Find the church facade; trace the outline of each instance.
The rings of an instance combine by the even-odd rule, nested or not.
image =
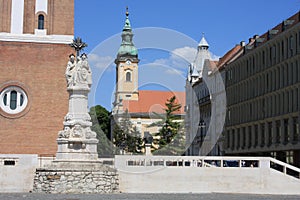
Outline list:
[[[138,67],[139,62],[138,55],[138,51],[133,42],[133,34],[129,18],[129,14],[127,10],[125,23],[122,34],[122,41],[115,60],[116,68],[116,86],[114,106],[112,113],[115,122],[119,121],[122,115],[126,112],[128,112],[131,121],[143,138],[145,133],[153,134],[158,132],[161,127],[156,126],[154,127],[149,127],[149,125],[160,120],[153,113],[164,114],[165,102],[174,96],[176,96],[177,102],[183,106],[179,111],[175,113],[179,116],[184,116],[185,92],[164,91],[146,90],[139,90],[138,79]]]
[[[64,127],[62,123],[65,114],[68,110],[68,94],[65,89],[66,81],[64,76],[68,57],[73,51],[69,45],[74,37],[74,0],[68,0],[60,1],[54,0],[0,0],[0,66],[1,70],[0,79],[0,122],[1,126],[0,133],[0,154],[55,154],[57,150],[57,145],[56,140],[58,131]]]

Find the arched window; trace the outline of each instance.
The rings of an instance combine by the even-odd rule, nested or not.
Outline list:
[[[126,72],[126,82],[131,82],[131,72]]]
[[[44,15],[40,14],[38,17],[38,29],[42,30],[43,28],[44,30]]]

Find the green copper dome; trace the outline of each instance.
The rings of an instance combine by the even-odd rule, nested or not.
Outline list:
[[[126,15],[125,26],[124,24],[122,35],[122,42],[120,47],[118,51],[118,57],[123,57],[125,56],[136,57],[137,59],[138,55],[138,51],[136,47],[134,45],[132,40],[133,36],[133,35],[129,18],[128,8],[127,7]]]

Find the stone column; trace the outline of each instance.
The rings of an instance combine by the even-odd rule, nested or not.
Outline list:
[[[284,119],[281,119],[280,122],[280,133],[281,131],[280,138],[280,144],[283,144],[284,146],[285,142],[285,134],[287,133],[283,132],[286,130],[284,130],[285,128]]]
[[[88,95],[92,82],[92,77],[88,62],[85,54],[83,54],[81,58],[77,58],[75,62],[71,63],[69,61],[66,72],[67,86],[67,90],[69,94],[69,110],[65,117],[63,124],[64,124],[64,129],[58,133],[58,137],[57,141],[58,145],[58,150],[56,156],[56,160],[97,160],[98,158],[97,147],[98,141],[96,138],[96,133],[91,130],[92,123],[91,118],[88,112]]]
[[[269,133],[269,126],[268,122],[265,122],[265,142],[264,140],[265,145],[263,146],[267,147],[269,144],[269,137],[271,137],[271,133]]]
[[[298,134],[299,132],[298,139],[298,143],[300,143],[300,111],[298,114]],[[300,89],[299,88],[299,90],[300,90]]]
[[[240,142],[239,140],[240,145],[240,149],[244,149],[244,146],[243,146],[245,138],[244,137],[244,131],[242,130],[244,130],[242,126],[240,129]]]
[[[245,146],[246,144],[245,148],[248,148],[249,146],[249,130],[247,125],[246,128],[245,133],[246,131],[245,136],[246,136],[245,141],[246,139]]]
[[[251,141],[252,139],[251,143],[253,148],[255,148],[255,125],[252,125],[251,128]]]
[[[272,136],[272,145],[275,145],[276,143],[276,137],[277,131],[276,126],[276,122],[274,119],[272,122],[272,134],[271,132]]]
[[[261,148],[262,142],[262,134],[264,134],[261,129],[262,129],[262,127],[260,123],[259,122],[258,127],[257,132],[258,130],[257,137],[259,137],[255,140],[257,140],[257,145],[256,146],[257,148]]]
[[[292,143],[294,139],[295,129],[294,131],[293,121],[293,117],[290,116],[288,120],[290,120],[288,122],[289,130],[289,134],[288,132],[289,136],[289,141],[287,142],[291,144]]]
[[[238,128],[235,128],[234,135],[235,133],[235,143],[234,141],[235,145],[234,149],[237,150],[238,150],[239,144],[238,136],[239,132],[238,133]]]
[[[231,152],[233,148],[233,131],[231,128],[229,131],[229,148]]]

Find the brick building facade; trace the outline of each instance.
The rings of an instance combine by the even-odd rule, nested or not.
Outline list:
[[[66,90],[65,71],[68,57],[73,51],[68,44],[72,42],[74,30],[74,0],[0,0],[0,70],[1,68],[0,80],[0,154],[54,154],[57,150],[57,145],[56,140],[58,131],[62,130],[64,117],[68,110],[68,94]]]

